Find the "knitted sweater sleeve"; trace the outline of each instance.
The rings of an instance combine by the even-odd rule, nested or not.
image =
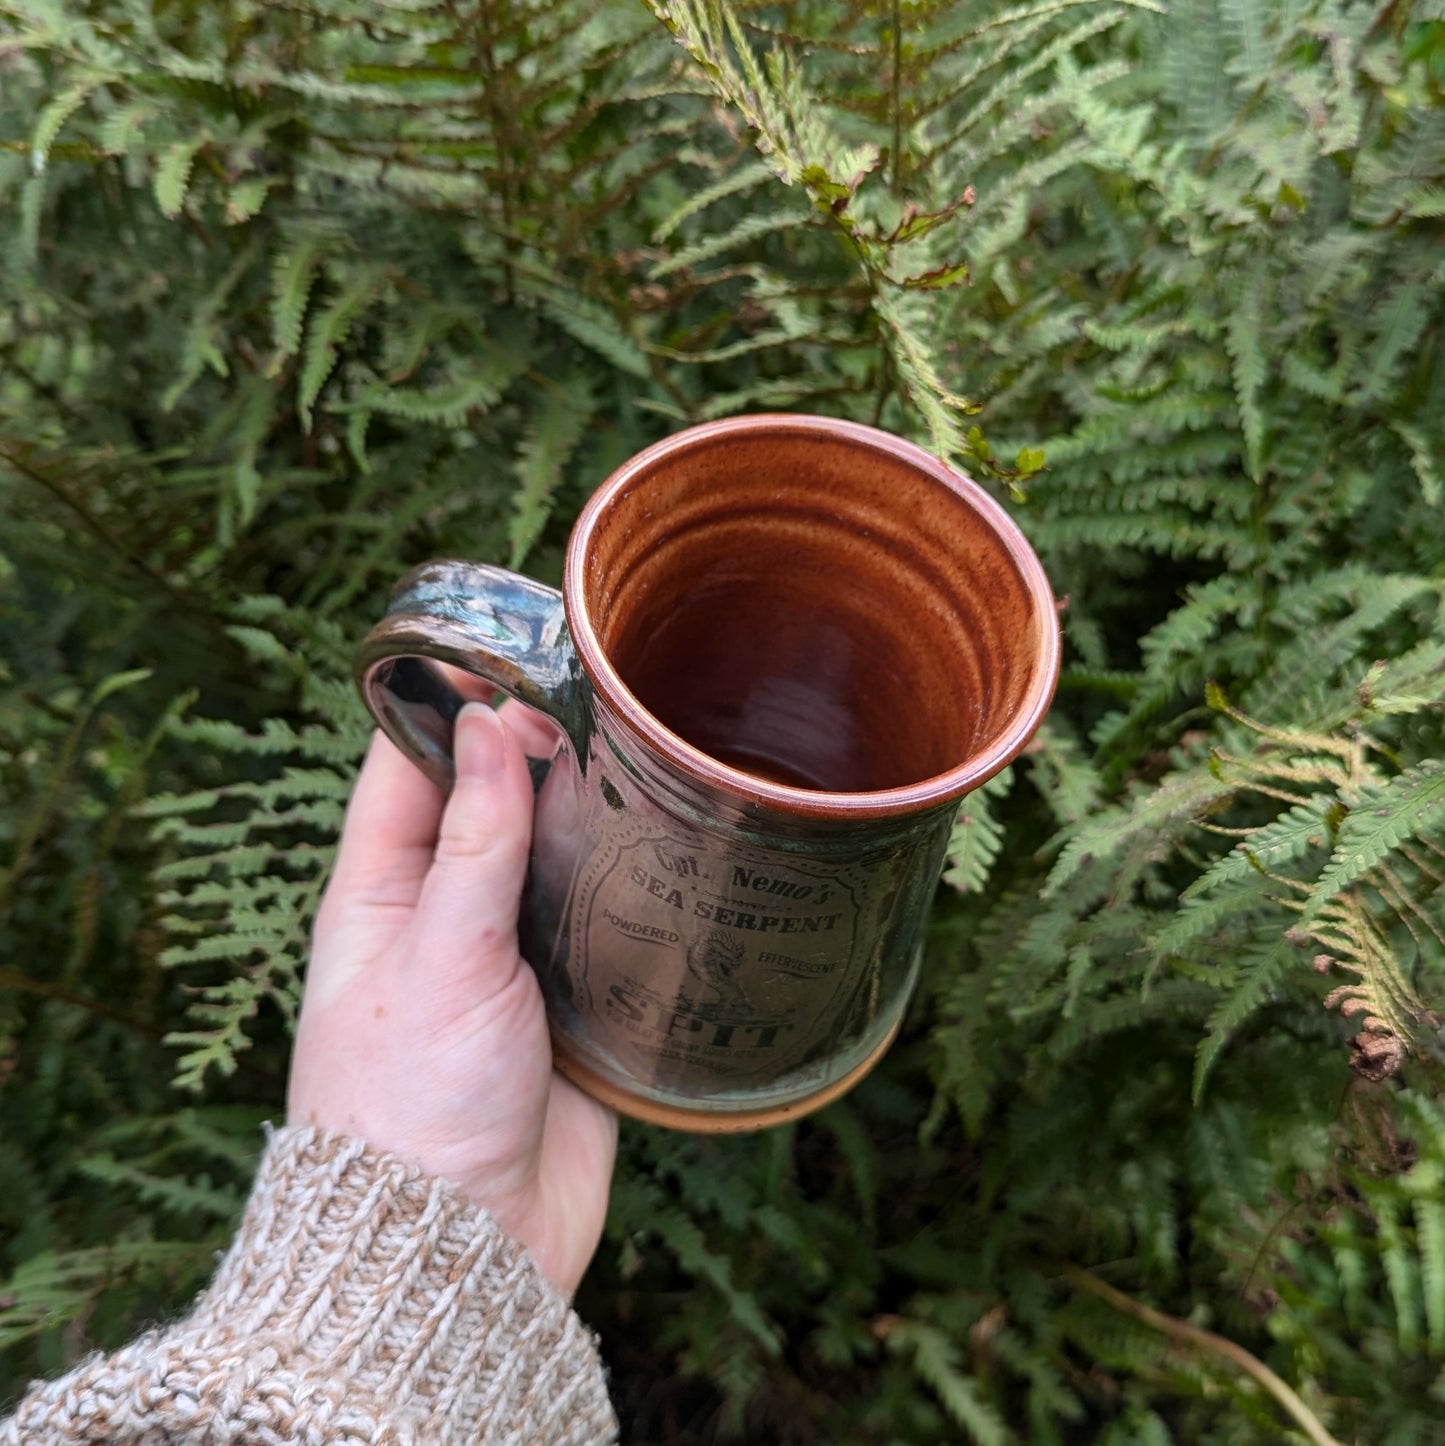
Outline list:
[[[460,1446],[587,1446],[616,1440],[616,1428],[594,1339],[521,1248],[455,1189],[353,1139],[289,1127],[270,1139],[237,1238],[190,1316],[173,1327],[144,1336],[112,1355],[93,1357],[63,1378],[34,1387],[0,1429],[0,1444],[106,1442],[140,1446],[273,1446],[282,1442],[376,1446],[420,1442]]]

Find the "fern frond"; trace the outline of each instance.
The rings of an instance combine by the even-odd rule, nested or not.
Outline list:
[[[1250,917],[1251,913],[1268,905],[1280,891],[1261,871],[1254,871],[1248,861],[1248,854],[1230,854],[1218,862],[1235,867],[1236,857],[1245,859],[1240,869],[1251,871],[1242,878],[1231,880],[1233,887],[1208,899],[1193,892],[1194,886],[1181,897],[1181,905],[1149,942],[1154,965],[1202,941],[1213,940],[1230,926],[1238,926]]]
[[[181,211],[189,185],[192,171],[197,154],[212,138],[203,132],[171,144],[160,155],[153,181],[153,190],[156,202],[161,212],[169,218],[175,218]]]
[[[1436,760],[1427,760],[1405,770],[1382,787],[1360,799],[1344,818],[1330,863],[1317,880],[1300,921],[1302,929],[1313,923],[1332,899],[1364,878],[1404,843],[1434,831],[1445,822],[1445,815],[1439,812],[1445,805],[1445,765]]]
[[[364,749],[367,734],[345,678],[326,681],[345,664],[334,655],[334,627],[290,612],[274,598],[250,598],[237,603],[233,627],[259,669],[287,679],[303,678],[308,721],[267,720],[256,733],[222,720],[188,718],[175,723],[174,731],[223,757],[261,760],[270,773],[214,788],[154,797],[142,812],[154,820],[154,833],[175,855],[157,871],[172,891],[165,899],[170,940],[160,959],[169,968],[203,971],[189,1011],[194,1028],[173,1031],[167,1039],[184,1050],[177,1066],[176,1085],[198,1090],[212,1071],[228,1075],[249,1043],[249,1029],[263,1000],[291,1018],[299,995],[298,976],[309,945],[309,928],[342,821],[350,776]]]
[[[472,414],[494,408],[523,367],[523,357],[497,354],[456,364],[449,379],[425,388],[376,384],[360,392],[352,401],[336,404],[337,413],[359,410],[407,420],[455,427],[463,425]]]
[[[65,1251],[42,1251],[23,1261],[5,1283],[0,1296],[0,1349],[42,1332],[66,1325],[94,1303],[109,1286],[130,1272],[152,1269],[184,1276],[208,1273],[214,1261],[214,1244],[206,1240],[191,1242],[133,1240],[96,1248]]]
[[[1439,271],[1428,279],[1402,282],[1384,305],[1380,318],[1377,341],[1359,385],[1359,399],[1366,403],[1377,402],[1389,389],[1402,360],[1409,354],[1432,317],[1431,303],[1437,299],[1445,272]]]
[[[985,886],[1002,844],[1003,829],[995,819],[990,799],[1004,800],[1012,790],[1014,777],[1012,767],[1003,770],[966,797],[961,804],[948,843],[944,881],[961,893],[980,892]]]
[[[1307,931],[1300,927],[1290,932],[1291,939],[1313,939],[1333,953],[1338,963],[1356,976],[1355,981],[1335,988],[1325,999],[1325,1007],[1337,1007],[1346,1018],[1362,1017],[1362,1032],[1354,1038],[1355,1068],[1367,1077],[1382,1079],[1398,1071],[1406,1048],[1413,1042],[1415,1026],[1427,1012],[1378,923],[1355,892],[1339,894],[1321,909],[1318,921]]]
[[[592,417],[595,405],[591,387],[584,377],[576,376],[547,388],[528,435],[522,445],[517,466],[518,487],[508,530],[510,549],[509,565],[515,569],[521,564],[545,525],[555,490]]]
[[[1421,1326],[1422,1304],[1420,1297],[1418,1272],[1405,1234],[1403,1201],[1382,1193],[1372,1199],[1382,1263],[1395,1309],[1396,1331],[1401,1348],[1411,1355],[1421,1348]]]
[[[1015,1439],[995,1409],[981,1397],[976,1380],[962,1373],[958,1348],[946,1334],[936,1327],[918,1320],[900,1319],[890,1322],[886,1340],[889,1351],[904,1356],[941,1401],[954,1423],[978,1446],[1009,1446]]]
[[[1203,652],[1225,618],[1239,615],[1257,602],[1257,591],[1248,580],[1226,574],[1207,583],[1186,588],[1184,604],[1171,612],[1165,621],[1146,634],[1139,644],[1146,674],[1163,680],[1173,672],[1181,660],[1192,660]]]
[[[229,1224],[239,1217],[244,1201],[241,1191],[233,1186],[221,1187],[214,1185],[204,1176],[192,1179],[156,1174],[108,1154],[100,1154],[85,1158],[79,1167],[82,1174],[101,1183],[130,1187],[143,1200],[184,1216],[193,1216]]]
[[[1093,764],[1082,757],[1078,743],[1060,724],[1047,720],[1035,736],[1034,744],[1027,756],[1031,781],[1045,799],[1057,822],[1061,825],[1077,824],[1097,806],[1103,782]]]
[[[1080,999],[1071,1017],[1063,1019],[1048,1037],[1043,1047],[1046,1055],[1059,1060],[1067,1059],[1082,1047],[1114,1034],[1160,1024],[1171,1019],[1204,1014],[1215,997],[1215,990],[1186,979],[1171,979],[1155,984],[1146,996],[1137,992]]]
[[[377,264],[360,265],[336,296],[314,316],[308,331],[298,383],[297,405],[305,427],[310,428],[313,407],[324,385],[339,360],[340,349],[357,318],[376,296],[383,282],[385,268]]]
[[[272,329],[278,360],[296,354],[301,344],[302,330],[308,304],[314,285],[320,274],[320,264],[336,243],[324,227],[316,227],[308,230],[290,246],[281,251],[273,266]]]
[[[90,73],[84,75],[47,102],[38,115],[30,139],[31,166],[38,173],[44,170],[51,150],[64,127],[94,93],[113,78],[107,75]]]
[[[691,195],[659,224],[653,233],[653,241],[658,244],[664,242],[687,220],[720,201],[767,185],[774,179],[771,171],[759,162],[753,161],[734,167],[718,180]]]
[[[1441,1198],[1441,1169],[1424,1168],[1418,1162],[1406,1177],[1405,1186],[1415,1197],[1412,1203],[1420,1268],[1420,1275],[1429,1350],[1436,1353],[1445,1353],[1445,1199]]]
[[[1278,871],[1311,848],[1321,848],[1331,841],[1333,830],[1345,815],[1345,808],[1330,794],[1317,793],[1301,803],[1292,806],[1271,823],[1249,833],[1232,852],[1219,860],[1189,886],[1180,897],[1182,902],[1194,901],[1201,895],[1233,883],[1253,870],[1267,875]]]
[[[940,377],[931,345],[919,324],[919,313],[913,303],[918,299],[904,295],[894,296],[881,289],[874,295],[874,311],[883,325],[883,337],[893,364],[900,388],[921,417],[932,449],[939,457],[952,458],[968,452],[959,418],[971,408],[969,402],[949,391]]]
[[[1233,972],[1224,995],[1204,1021],[1205,1033],[1197,1046],[1192,1086],[1192,1099],[1197,1106],[1202,1099],[1208,1079],[1221,1053],[1243,1023],[1274,996],[1277,986],[1291,968],[1298,966],[1298,952],[1286,942],[1278,941],[1262,952],[1254,951],[1245,955]]]
[[[1146,849],[1164,846],[1170,830],[1182,826],[1205,809],[1228,796],[1230,789],[1205,771],[1173,773],[1162,786],[1133,800],[1130,806],[1102,811],[1071,833],[1041,892],[1045,900],[1059,893],[1085,867],[1116,856],[1121,847],[1139,840]]]
[[[650,379],[651,373],[646,354],[635,337],[621,323],[616,315],[591,301],[574,295],[567,295],[552,286],[532,286],[542,300],[544,311],[563,331],[622,371],[643,380]]]
[[[744,216],[726,231],[697,241],[656,264],[649,273],[650,280],[662,280],[681,271],[690,271],[702,263],[736,250],[757,239],[792,230],[811,223],[809,217],[784,211]]]
[[[1266,367],[1260,340],[1259,318],[1265,313],[1264,276],[1258,265],[1243,279],[1237,299],[1226,320],[1225,335],[1233,367],[1234,386],[1246,445],[1246,460],[1250,476],[1258,482],[1261,474],[1265,436],[1265,424],[1260,395],[1265,381]]]
[[[658,1187],[634,1180],[619,1202],[619,1208],[633,1221],[646,1221],[646,1231],[657,1238],[674,1256],[688,1274],[708,1284],[726,1301],[733,1318],[769,1356],[775,1356],[781,1347],[777,1329],[764,1315],[753,1296],[736,1284],[728,1261],[711,1249],[697,1224],[667,1200]]]
[[[1445,486],[1439,470],[1439,451],[1432,446],[1421,427],[1412,422],[1398,421],[1394,424],[1394,430],[1409,449],[1411,462],[1419,482],[1422,496],[1427,504],[1432,507],[1437,506],[1445,493]]]
[[[1298,607],[1299,637],[1279,650],[1270,668],[1243,695],[1240,706],[1252,717],[1266,721],[1290,714],[1298,699],[1322,681],[1328,681],[1361,650],[1362,639],[1411,604],[1438,592],[1438,585],[1425,577],[1376,575],[1362,587],[1349,615],[1332,622],[1301,599],[1281,598],[1281,609]]]

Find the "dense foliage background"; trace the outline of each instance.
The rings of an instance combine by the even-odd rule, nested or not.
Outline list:
[[[278,1116],[307,925],[365,731],[347,657],[404,566],[437,554],[501,561],[555,581],[570,518],[611,466],[679,424],[753,408],[809,409],[876,422],[929,443],[1009,500],[1064,597],[1069,656],[1056,707],[1034,750],[962,810],[920,992],[900,1045],[855,1095],[799,1125],[735,1141],[626,1128],[610,1228],[579,1307],[600,1329],[628,1442],[1445,1442],[1445,1052],[1438,1009],[1445,986],[1445,11],[1426,0],[1267,0],[800,3],[260,0],[0,0],[0,1395],[183,1306],[230,1232],[267,1117]]]

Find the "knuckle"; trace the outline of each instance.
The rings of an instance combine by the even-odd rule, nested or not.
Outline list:
[[[526,846],[508,835],[485,827],[469,824],[455,830],[444,828],[439,836],[435,853],[436,862],[444,867],[460,865],[496,869],[519,867],[526,861]]]

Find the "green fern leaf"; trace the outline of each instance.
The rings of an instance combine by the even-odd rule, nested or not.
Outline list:
[[[970,283],[970,268],[967,262],[956,262],[943,264],[926,272],[903,278],[898,284],[909,290],[940,290]]]
[[[134,1190],[140,1198],[180,1214],[229,1223],[238,1219],[244,1200],[236,1188],[214,1186],[204,1177],[194,1179],[157,1175],[128,1162],[104,1154],[85,1158],[79,1165],[80,1172],[89,1178],[109,1184],[126,1186]]]
[[[1397,420],[1393,425],[1394,430],[1409,449],[1411,462],[1419,481],[1422,495],[1427,504],[1432,507],[1438,506],[1445,491],[1445,484],[1438,469],[1440,453],[1438,448],[1432,446],[1422,429],[1413,423]]]
[[[968,410],[969,404],[946,388],[938,371],[933,351],[915,306],[922,299],[910,293],[891,295],[885,290],[874,295],[874,309],[883,325],[883,334],[901,389],[927,429],[931,449],[945,459],[963,455],[968,449],[958,415]]]
[[[111,1282],[129,1271],[147,1268],[180,1275],[203,1274],[214,1264],[214,1243],[204,1240],[186,1242],[134,1240],[96,1248],[67,1251],[43,1251],[22,1262],[0,1290],[0,1350],[38,1334],[68,1324],[96,1301]]]
[[[227,634],[242,646],[250,656],[258,661],[284,664],[290,661],[292,654],[270,630],[250,625],[234,624],[226,628]]]
[[[768,1320],[752,1294],[737,1287],[727,1260],[710,1248],[699,1226],[674,1206],[668,1204],[658,1190],[648,1214],[650,1230],[669,1248],[685,1271],[711,1285],[727,1302],[734,1319],[770,1356],[777,1356],[781,1347],[776,1327]]]
[[[298,407],[305,429],[310,430],[313,406],[339,358],[339,350],[357,317],[373,299],[382,285],[384,272],[380,266],[370,265],[359,268],[342,291],[314,318],[309,328],[298,386]]]
[[[1194,886],[1181,897],[1181,905],[1169,918],[1167,923],[1150,942],[1154,964],[1182,953],[1198,941],[1212,939],[1232,925],[1237,927],[1254,911],[1269,904],[1277,888],[1250,864],[1246,856],[1237,869],[1245,876],[1233,882],[1232,887],[1207,898],[1192,892]],[[1229,854],[1219,863],[1229,863],[1234,873],[1236,854]]]
[[[416,422],[428,422],[448,426],[463,426],[471,415],[495,407],[525,364],[525,358],[520,354],[498,355],[475,359],[465,367],[459,364],[450,380],[427,388],[415,388],[379,385],[364,390],[355,401],[336,405],[339,413],[362,410]]]
[[[1367,712],[1380,715],[1408,715],[1440,706],[1445,685],[1445,638],[1428,638],[1398,658],[1374,662],[1357,685],[1357,697]]]
[[[1273,59],[1273,48],[1265,41],[1266,8],[1255,0],[1218,0],[1218,14],[1224,36],[1228,38],[1230,55],[1224,69],[1236,78],[1243,94],[1250,95],[1268,81],[1268,68]]]
[[[1257,265],[1242,281],[1236,303],[1226,318],[1225,339],[1233,365],[1233,380],[1246,447],[1248,474],[1256,481],[1260,481],[1265,433],[1265,424],[1260,395],[1266,376],[1266,365],[1261,340],[1265,303],[1263,270]]]
[[[547,389],[520,450],[516,469],[518,484],[508,528],[511,568],[519,567],[540,534],[550,512],[552,496],[591,419],[595,404],[587,379],[577,376]]]
[[[129,151],[133,142],[137,141],[146,122],[157,114],[154,100],[147,98],[120,105],[106,116],[99,130],[98,144],[103,151],[111,155],[124,155]]]
[[[225,1078],[235,1073],[238,1056],[251,1046],[245,1031],[245,1024],[255,1013],[254,1003],[238,1011],[217,1030],[172,1031],[164,1037],[164,1044],[183,1048],[183,1052],[177,1062],[173,1085],[177,1090],[198,1093],[203,1090],[212,1074]]]
[[[1114,856],[1123,845],[1143,835],[1151,845],[1162,840],[1168,830],[1182,825],[1231,792],[1231,788],[1203,770],[1172,774],[1161,786],[1137,797],[1125,808],[1116,808],[1097,813],[1071,835],[1043,886],[1041,897],[1047,899],[1058,894],[1085,866]]]
[[[1180,897],[1183,902],[1191,901],[1244,877],[1252,870],[1276,872],[1312,847],[1322,847],[1331,840],[1331,831],[1345,812],[1333,795],[1320,793],[1288,809],[1273,822],[1254,831],[1189,886]]]
[[[161,153],[153,180],[153,190],[156,201],[163,214],[172,219],[179,215],[187,192],[195,159],[198,153],[209,141],[209,134],[203,133],[171,144]]]
[[[29,176],[21,188],[18,209],[18,247],[20,256],[29,264],[33,265],[38,260],[40,231],[47,195],[47,177],[43,174]]]
[[[1340,1223],[1321,1232],[1328,1245],[1338,1280],[1345,1317],[1352,1328],[1358,1329],[1364,1317],[1366,1302],[1368,1298],[1370,1269],[1366,1254],[1352,1221],[1347,1215]]]
[[[1279,651],[1269,669],[1246,691],[1240,707],[1252,717],[1268,722],[1293,716],[1300,698],[1309,694],[1359,655],[1364,638],[1411,603],[1438,592],[1438,585],[1429,578],[1384,574],[1362,577],[1350,569],[1315,580],[1316,588],[1299,595],[1282,593],[1278,603],[1280,613],[1297,621],[1297,638]],[[1329,614],[1324,604],[1332,597],[1351,606],[1347,616],[1328,622]]]
[[[935,1102],[923,1132],[925,1137],[942,1122],[949,1102],[957,1109],[970,1139],[978,1139],[998,1078],[990,1066],[991,1012],[981,1005],[979,983],[975,976],[964,972],[957,977],[947,1005],[948,1022],[936,1030],[933,1037]]]
[[[279,361],[296,353],[301,345],[302,328],[308,301],[317,276],[320,262],[333,248],[334,240],[323,228],[307,231],[294,245],[282,250],[273,271],[272,329]]]
[[[1108,997],[1081,995],[1070,1017],[1065,1018],[1043,1046],[1045,1054],[1055,1059],[1067,1059],[1083,1046],[1115,1033],[1134,1030],[1183,1016],[1201,1016],[1215,997],[1215,990],[1186,979],[1168,979],[1152,986],[1147,994],[1139,992]],[[1020,1017],[1029,1011],[1015,1010]]]
[[[1425,185],[1412,192],[1405,203],[1404,208],[1408,215],[1421,219],[1436,219],[1445,218],[1445,186],[1437,185]]]
[[[1002,845],[1003,829],[995,819],[989,799],[1005,799],[1013,787],[1013,770],[1009,766],[966,797],[961,803],[948,843],[944,881],[961,893],[980,892],[984,888]]]
[[[1382,311],[1377,343],[1359,387],[1359,398],[1366,403],[1378,402],[1388,390],[1403,358],[1411,352],[1432,315],[1431,302],[1439,296],[1440,277],[1439,272],[1431,279],[1401,283]]]
[[[538,288],[547,315],[574,339],[626,373],[643,380],[650,379],[651,372],[646,355],[634,337],[624,330],[614,315],[595,303],[548,288]]]
[[[1297,954],[1293,947],[1281,941],[1258,958],[1246,955],[1233,975],[1225,996],[1210,1013],[1205,1022],[1206,1033],[1197,1047],[1191,1097],[1196,1105],[1201,1102],[1209,1076],[1224,1048],[1243,1023],[1272,997],[1279,982],[1297,962]]]
[[[1145,672],[1161,679],[1173,673],[1181,659],[1192,659],[1203,653],[1224,618],[1241,613],[1256,600],[1257,590],[1251,580],[1225,575],[1204,584],[1193,585],[1186,590],[1184,605],[1176,609],[1141,640],[1140,646]]]
[[[1371,1200],[1376,1216],[1381,1259],[1395,1309],[1397,1335],[1402,1350],[1411,1355],[1419,1352],[1421,1344],[1421,1303],[1419,1291],[1420,1280],[1401,1220],[1401,1202],[1395,1193],[1373,1192]]]
[[[935,1393],[953,1420],[977,1446],[1009,1446],[1015,1439],[995,1409],[980,1398],[977,1381],[960,1371],[958,1349],[950,1338],[936,1327],[916,1320],[904,1320],[896,1323],[889,1332],[887,1341],[890,1351],[905,1355],[923,1380]]]
[[[685,221],[719,201],[768,184],[774,177],[769,169],[755,161],[748,161],[730,171],[728,175],[692,195],[652,232],[652,238],[659,246]]]
[[[1445,1353],[1445,1200],[1442,1196],[1442,1185],[1445,1181],[1441,1160],[1432,1159],[1422,1163],[1435,1167],[1427,1172],[1417,1162],[1406,1181],[1417,1195],[1413,1203],[1417,1243],[1421,1266],[1421,1284],[1429,1347],[1433,1353]]]
[[[1445,806],[1445,762],[1427,760],[1406,770],[1352,808],[1340,827],[1338,841],[1330,862],[1317,881],[1300,920],[1300,928],[1312,924],[1329,901],[1362,878],[1402,844],[1439,825],[1441,817],[1438,811]]]
[[[273,179],[264,177],[247,177],[233,183],[226,192],[225,205],[226,219],[230,225],[239,225],[254,218],[261,211],[272,188],[276,183]]]
[[[693,269],[704,262],[737,249],[762,237],[788,231],[810,223],[807,215],[768,212],[743,217],[728,230],[698,241],[653,267],[649,274],[651,280],[661,280],[680,271]]]
[[[86,75],[49,101],[39,113],[30,141],[31,163],[37,173],[43,170],[55,141],[66,124],[93,93],[112,77],[102,75]]]
[[[1339,377],[1316,366],[1296,351],[1283,358],[1283,375],[1292,387],[1324,401],[1339,404],[1344,403],[1344,387]]]
[[[1058,722],[1046,721],[1039,731],[1027,756],[1031,781],[1044,799],[1059,825],[1077,824],[1097,806],[1101,789],[1101,782],[1098,772],[1090,761],[1083,757],[1079,744]]]
[[[843,1100],[818,1115],[818,1126],[832,1134],[840,1157],[847,1167],[865,1223],[870,1230],[875,1226],[880,1185],[880,1161],[878,1152],[858,1116],[847,1101]]]

